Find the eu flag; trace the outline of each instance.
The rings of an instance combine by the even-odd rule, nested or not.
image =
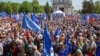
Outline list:
[[[98,19],[98,15],[96,14],[91,14],[91,15],[94,19]]]
[[[88,15],[86,14],[82,14],[82,19],[86,21],[88,20]]]
[[[96,56],[100,56],[100,42],[96,42],[97,45]]]
[[[72,51],[72,47],[68,38],[65,38],[65,42],[63,43],[67,46],[68,52],[66,53],[71,53]]]
[[[30,30],[34,32],[40,33],[41,29],[39,25],[38,25],[34,22],[26,15],[25,15],[23,19],[22,25],[22,29],[23,28],[27,30]]]
[[[32,21],[35,21],[33,22],[38,23],[38,17],[33,13],[31,16]]]
[[[52,46],[51,44],[50,35],[50,34],[46,25],[45,25],[43,37],[43,56],[51,56],[50,50]]]
[[[0,13],[0,16],[4,19],[6,16],[7,18],[7,13],[3,11]]]

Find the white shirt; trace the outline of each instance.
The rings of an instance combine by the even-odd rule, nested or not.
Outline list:
[[[3,45],[4,44],[0,43],[0,55],[3,55]]]

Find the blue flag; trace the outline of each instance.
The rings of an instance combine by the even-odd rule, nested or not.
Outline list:
[[[94,19],[98,19],[98,15],[96,14],[91,14],[91,15]]]
[[[34,13],[31,14],[34,15],[34,16],[37,20],[38,16]]]
[[[96,56],[100,56],[100,42],[96,42],[97,45]]]
[[[68,46],[70,45],[69,40],[70,39],[65,38],[65,40],[64,44]]]
[[[62,50],[60,52],[60,56],[68,56],[68,55],[71,51],[71,47],[69,43],[69,41],[66,37],[65,39],[65,42],[64,43],[66,47]]]
[[[23,28],[27,30],[30,30],[34,32],[40,33],[41,29],[35,22],[33,22],[26,14],[23,19],[22,25],[22,29]]]
[[[4,18],[5,17],[7,16],[7,13],[3,11],[0,13],[0,16]]]
[[[64,43],[67,47],[68,48],[68,52],[66,53],[71,53],[72,51],[72,47],[70,43],[68,38],[65,38],[65,42]]]
[[[61,33],[60,27],[58,27],[55,32],[55,36],[54,34],[55,37],[60,37],[60,33]]]
[[[62,50],[60,50],[59,56],[68,56],[69,52],[69,46],[67,46]]]
[[[82,14],[82,19],[86,21],[88,20],[88,15],[86,14]]]
[[[27,16],[24,16],[22,24],[22,28],[29,30],[29,27],[28,29],[25,17]]]
[[[46,19],[46,13],[44,13],[41,15],[41,19]]]
[[[33,22],[38,23],[38,17],[33,13],[31,16],[32,21],[35,21]]]
[[[52,46],[50,38],[50,34],[48,30],[46,25],[45,25],[43,37],[43,56],[51,56],[50,50]]]

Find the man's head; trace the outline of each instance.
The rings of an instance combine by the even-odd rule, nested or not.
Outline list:
[[[37,46],[35,44],[33,47],[34,52],[36,49],[37,51]]]

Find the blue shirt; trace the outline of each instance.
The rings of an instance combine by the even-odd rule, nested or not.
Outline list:
[[[68,45],[65,49],[61,50],[60,51],[59,55],[62,56],[67,56],[69,53],[69,47]]]

